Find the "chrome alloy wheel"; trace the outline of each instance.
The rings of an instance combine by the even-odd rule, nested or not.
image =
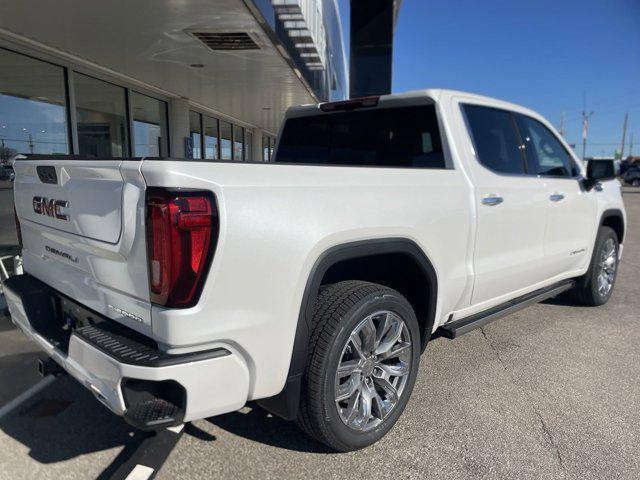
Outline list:
[[[367,431],[373,429],[385,420],[396,406],[406,386],[411,369],[412,355],[412,344],[409,330],[404,321],[398,314],[385,310],[369,315],[354,328],[342,352],[335,377],[335,403],[342,421],[349,427],[358,431]]]
[[[597,278],[597,283],[598,293],[603,297],[609,294],[612,288],[616,274],[617,264],[617,249],[614,241],[612,238],[608,238],[603,245],[600,255],[599,262],[599,270]]]

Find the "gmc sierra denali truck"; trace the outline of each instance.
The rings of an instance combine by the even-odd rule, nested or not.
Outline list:
[[[15,162],[15,203],[26,274],[6,282],[6,295],[13,321],[55,362],[88,388],[100,402],[138,428],[161,428],[233,411],[254,400],[273,414],[295,421],[309,434],[340,452],[364,447],[380,439],[401,416],[414,386],[421,354],[434,334],[450,339],[526,305],[566,292],[582,305],[603,305],[611,296],[622,248],[626,221],[619,183],[608,163],[591,162],[587,172],[562,138],[538,113],[510,103],[454,91],[424,91],[291,108],[285,116],[273,163],[247,163],[170,159],[98,159],[32,157]]]

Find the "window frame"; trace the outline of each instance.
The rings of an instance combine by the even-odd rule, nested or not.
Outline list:
[[[570,163],[573,163],[573,167],[579,172],[577,175],[566,175],[560,176],[535,173],[529,174],[532,176],[537,176],[538,178],[551,179],[557,179],[580,180],[582,177],[580,168],[570,151],[565,146],[560,138],[544,123],[538,119],[530,115],[524,114],[525,113],[514,112],[517,117],[521,117],[516,119],[518,130],[520,130],[520,120],[526,118],[534,121],[547,130],[550,135],[555,139],[566,154],[568,156]],[[523,143],[521,144],[525,146],[522,150],[528,162],[528,157],[526,145]],[[520,140],[522,141],[524,133],[520,132]]]
[[[427,107],[432,106],[434,110],[438,133],[440,137],[444,166],[440,167],[431,167],[407,165],[360,165],[338,164],[316,163],[282,163],[282,165],[320,166],[325,167],[348,168],[372,168],[409,170],[440,171],[448,171],[457,170],[456,164],[451,153],[448,136],[445,127],[445,120],[438,103],[430,97],[424,97],[413,99],[409,102],[403,99],[392,99],[381,101],[377,107],[371,108],[371,110],[383,110],[401,108]],[[278,136],[274,137],[265,134],[269,139],[269,150],[271,154],[267,161],[272,162],[276,157],[278,142],[280,142],[287,121],[294,118],[307,117],[308,109],[302,109],[285,118],[282,122]],[[323,116],[345,113],[341,110],[319,114]],[[263,152],[264,150],[264,136],[263,138]]]
[[[221,159],[221,149],[220,126],[220,122],[222,121],[219,117],[209,114],[195,111],[201,115],[202,133],[201,137],[202,143],[202,150],[203,154],[201,160],[208,161],[216,161]],[[211,159],[206,157],[206,126],[205,128],[207,118],[215,120],[216,124],[216,159]]]
[[[231,122],[231,126],[232,148],[232,156],[231,160],[242,162],[245,161],[245,127],[241,125]],[[239,159],[236,159],[235,152],[236,142],[241,145],[241,154]],[[236,128],[240,130],[241,138],[239,143],[236,138]]]
[[[191,144],[192,154],[190,160],[204,160],[204,114],[198,110],[188,109],[189,121],[189,136],[192,140],[192,146]],[[195,147],[193,143],[193,139],[192,134],[194,133],[191,128],[191,113],[194,113],[198,115],[198,120],[199,128],[198,133],[200,137],[199,145],[200,151],[200,157],[196,159],[193,155],[193,151]]]
[[[201,159],[193,159],[191,160],[230,162],[228,161],[242,162],[246,162],[246,146],[245,142],[247,130],[255,134],[256,128],[249,124],[218,113],[200,106],[189,103],[188,110],[197,113],[201,116],[201,145],[203,156]],[[204,130],[205,116],[217,120],[218,146],[218,159],[209,159],[205,158],[204,143]],[[231,125],[231,133],[230,137],[231,145],[231,159],[222,159],[222,140],[221,135],[223,122]],[[244,131],[242,144],[243,148],[243,156],[242,160],[234,160],[233,152],[235,137],[234,128],[236,127],[240,128]],[[255,159],[251,161],[257,161]]]
[[[492,173],[500,176],[513,177],[536,176],[530,173],[528,161],[522,148],[522,138],[518,128],[517,121],[514,115],[515,111],[490,105],[468,102],[460,102],[460,108],[467,132],[469,138],[473,147],[476,162],[483,168]],[[503,172],[496,170],[485,164],[481,161],[478,147],[466,110],[467,106],[483,108],[506,113],[509,115],[516,139],[524,171],[523,173],[515,173]]]
[[[134,103],[133,98],[135,94],[143,96],[157,101],[162,103],[164,107],[164,125],[160,125],[161,133],[166,133],[166,138],[164,142],[166,150],[166,155],[162,155],[162,151],[158,157],[152,157],[155,158],[169,158],[171,150],[169,123],[169,103],[166,101],[133,88],[124,87],[127,91],[127,111],[130,115],[130,119],[131,149],[132,158],[144,158],[135,156],[135,135],[134,124],[135,120]]]
[[[77,107],[75,87],[75,75],[78,74],[110,85],[122,89],[124,93],[124,109],[125,117],[124,121],[125,129],[124,127],[123,151],[120,157],[113,156],[113,159],[120,159],[125,160],[129,158],[134,158],[132,154],[134,150],[133,140],[132,135],[133,131],[133,127],[131,93],[131,89],[122,85],[116,83],[85,72],[81,70],[70,68],[70,85],[73,85],[74,101],[74,133],[78,142],[78,156],[79,154],[79,139],[77,127],[78,126],[77,117]]]
[[[121,159],[132,159],[134,151],[132,103],[130,99],[131,93],[135,92],[166,103],[167,109],[167,158],[172,156],[172,146],[171,137],[173,130],[173,126],[169,107],[170,97],[157,90],[151,89],[142,84],[126,80],[97,68],[92,68],[69,59],[9,41],[0,43],[0,48],[8,51],[17,54],[61,68],[64,72],[65,104],[67,111],[67,125],[69,154],[52,154],[47,156],[54,158],[70,158],[79,156],[79,143],[77,125],[75,85],[73,78],[75,72],[116,86],[124,89],[126,97],[126,131],[127,141],[124,147],[128,150],[128,155],[116,158]],[[95,160],[113,160],[106,158],[96,158]]]
[[[72,93],[71,83],[72,71],[68,66],[43,58],[38,57],[29,52],[23,51],[12,46],[11,48],[1,43],[0,50],[5,50],[14,54],[26,57],[36,61],[42,62],[61,69],[63,76],[64,104],[65,110],[66,131],[68,154],[49,154],[54,157],[67,156],[75,155],[78,151],[77,132],[77,127],[75,111],[75,97]]]
[[[245,128],[244,137],[244,161],[249,162],[253,161],[253,132],[250,128]],[[250,136],[251,141],[248,141]]]
[[[576,181],[583,178],[580,167],[569,150],[567,150],[561,139],[543,122],[536,118],[530,115],[505,108],[480,103],[476,103],[468,101],[464,101],[459,103],[461,113],[468,135],[473,147],[475,159],[480,166],[494,174],[507,177],[528,177],[546,179],[564,179]],[[525,171],[524,173],[508,173],[495,170],[484,164],[480,159],[477,146],[465,108],[467,106],[478,107],[506,112],[510,115],[519,145]],[[559,143],[569,157],[570,161],[574,163],[574,166],[579,173],[575,176],[562,176],[546,175],[534,173],[530,167],[530,160],[527,155],[526,148],[523,142],[523,138],[519,122],[519,116],[529,118],[539,123],[548,130]]]

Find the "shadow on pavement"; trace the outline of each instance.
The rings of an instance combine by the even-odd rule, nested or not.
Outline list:
[[[91,394],[69,377],[64,377],[57,380],[47,388],[37,394],[4,419],[0,420],[0,430],[28,448],[30,457],[39,462],[45,464],[66,461],[85,454],[121,446],[133,448],[138,439],[134,434],[133,429],[121,419],[110,412],[97,401]]]
[[[250,404],[250,409],[208,418],[207,421],[220,428],[236,435],[271,446],[294,451],[313,453],[335,453],[326,446],[304,434],[293,422],[289,422],[272,415],[255,404]]]
[[[576,300],[572,298],[571,293],[566,292],[554,297],[544,300],[541,304],[553,305],[560,306],[572,306],[570,307],[581,306],[576,303]]]

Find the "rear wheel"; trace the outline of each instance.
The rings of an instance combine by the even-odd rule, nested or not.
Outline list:
[[[308,362],[303,379],[300,408],[297,422],[304,431],[335,450],[348,451],[366,447],[383,437],[393,426],[405,408],[416,379],[420,352],[420,335],[417,320],[411,306],[404,297],[390,288],[362,281],[347,281],[330,285],[321,292],[315,304],[314,317],[314,330],[310,341]]]
[[[619,242],[616,234],[613,229],[603,226],[599,230],[591,260],[590,266],[588,271],[575,288],[573,293],[576,300],[581,304],[592,306],[597,306],[602,305],[608,301],[612,294],[617,273],[618,265]]]

